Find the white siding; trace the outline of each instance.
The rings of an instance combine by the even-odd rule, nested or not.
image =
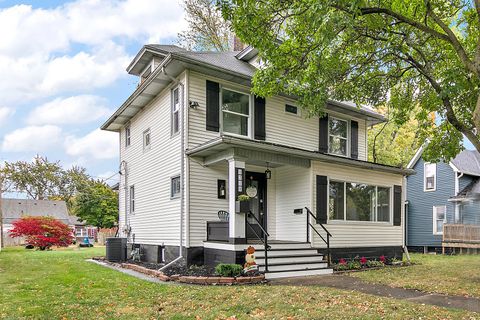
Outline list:
[[[228,165],[226,161],[214,166],[204,167],[192,159],[190,162],[190,197],[189,201],[190,223],[190,246],[203,246],[203,243],[206,239],[206,221],[218,221],[217,214],[219,210],[223,210],[228,211],[228,188],[226,199],[218,199],[217,194],[217,180],[222,179],[227,181],[227,189],[228,187]]]
[[[294,209],[310,207],[311,197],[310,168],[305,168],[290,166],[284,166],[275,169],[276,183],[276,240],[306,241],[306,213],[299,215],[294,214]]]
[[[306,112],[299,109],[301,115],[297,116],[285,112],[285,104],[290,104],[295,105],[294,101],[281,97],[278,96],[266,99],[266,141],[270,142],[303,149],[311,151],[317,151],[319,143],[319,122],[318,117],[305,117]],[[250,88],[215,78],[209,77],[196,72],[190,72],[189,79],[189,100],[198,102],[200,107],[196,109],[189,109],[189,148],[199,145],[220,136],[219,132],[206,131],[206,80],[216,81],[224,85],[248,92]],[[361,119],[355,118],[332,112],[330,114],[346,119],[351,119],[357,121],[359,125],[359,130],[358,134],[359,142],[359,160],[367,160],[366,121]]]
[[[402,216],[402,226],[395,226],[391,223],[387,224],[368,222],[343,222],[329,221],[326,226],[332,235],[331,242],[331,247],[355,247],[378,246],[398,246],[402,245],[402,233],[404,220]],[[313,188],[312,197],[313,207],[312,211],[315,212],[316,204],[316,195],[315,175],[322,175],[326,176],[330,179],[334,179],[355,182],[386,186],[402,185],[403,179],[401,175],[392,174],[377,172],[370,170],[353,168],[321,162],[315,161],[312,164],[312,172],[313,176],[312,183]],[[323,241],[314,234],[314,245],[320,247],[324,246]],[[393,200],[390,205],[393,206]]]
[[[128,223],[132,229],[131,235],[135,234],[135,243],[154,244],[179,245],[180,198],[170,199],[170,178],[180,175],[181,161],[180,134],[171,137],[170,119],[171,115],[171,97],[170,92],[171,86],[160,93],[152,102],[133,118],[130,123],[131,139],[131,145],[125,148],[125,129],[121,129],[120,148],[120,161],[127,161],[127,176],[122,176],[119,192],[120,196],[120,226],[123,230],[125,223],[125,191],[130,185],[135,185],[135,213],[128,213]],[[143,151],[143,132],[150,127],[151,137],[151,145],[149,150]],[[184,76],[180,81],[185,81]],[[124,184],[127,178],[127,185]]]

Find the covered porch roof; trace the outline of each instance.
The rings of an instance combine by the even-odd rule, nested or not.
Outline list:
[[[358,160],[311,151],[283,145],[228,136],[223,135],[186,151],[187,156],[199,158],[203,165],[208,166],[230,158],[240,158],[251,164],[264,166],[267,161],[271,167],[282,165],[292,165],[304,167],[310,167],[310,161],[312,160],[344,165],[383,172],[405,175],[411,175],[416,172],[411,169],[406,169],[373,163],[366,161]]]

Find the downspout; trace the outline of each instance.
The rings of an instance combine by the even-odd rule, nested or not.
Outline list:
[[[166,76],[179,87],[179,96],[181,97],[180,110],[180,127],[181,161],[181,171],[180,175],[181,187],[180,219],[180,223],[179,252],[178,257],[159,269],[161,271],[167,268],[177,262],[183,258],[183,230],[184,213],[185,193],[185,184],[184,180],[185,176],[184,171],[185,167],[184,160],[185,162],[184,141],[185,134],[184,127],[184,86],[180,81],[166,73],[165,66],[162,66],[162,73]]]
[[[185,173],[185,194],[186,192],[185,201],[185,230],[186,246],[189,247],[190,245],[190,158],[186,156],[185,160],[186,164]],[[189,72],[188,68],[185,72],[185,99],[186,103],[185,110],[185,144],[186,148],[189,148],[189,100]],[[185,153],[182,150],[182,157]]]
[[[130,234],[129,229],[130,227],[128,221],[128,193],[127,195],[128,189],[128,181],[127,166],[127,162],[123,159],[120,164],[119,173],[124,176],[124,223],[123,230],[128,240]],[[119,198],[119,203],[120,201],[120,196]],[[123,174],[122,171],[122,167],[123,169]]]

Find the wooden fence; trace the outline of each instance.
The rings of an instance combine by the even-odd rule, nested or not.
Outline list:
[[[443,237],[442,246],[445,250],[446,247],[451,248],[465,248],[469,249],[471,248],[476,249],[480,249],[480,225],[449,224],[445,224],[443,227]]]
[[[117,230],[117,228],[109,228],[111,229],[104,228],[100,228],[97,235],[97,240],[99,245],[105,245],[105,242],[106,238],[113,237],[115,237]]]

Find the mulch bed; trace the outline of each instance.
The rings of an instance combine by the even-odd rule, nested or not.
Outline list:
[[[229,277],[221,277],[214,274],[214,269],[203,266],[192,266],[188,268],[183,266],[173,266],[164,272],[157,270],[163,266],[163,264],[148,263],[135,261],[129,261],[126,263],[113,263],[108,261],[103,257],[93,257],[94,260],[100,260],[106,263],[145,274],[157,278],[162,281],[173,281],[182,283],[202,285],[239,285],[264,283],[266,281],[264,275],[259,273],[251,274],[247,276]]]

